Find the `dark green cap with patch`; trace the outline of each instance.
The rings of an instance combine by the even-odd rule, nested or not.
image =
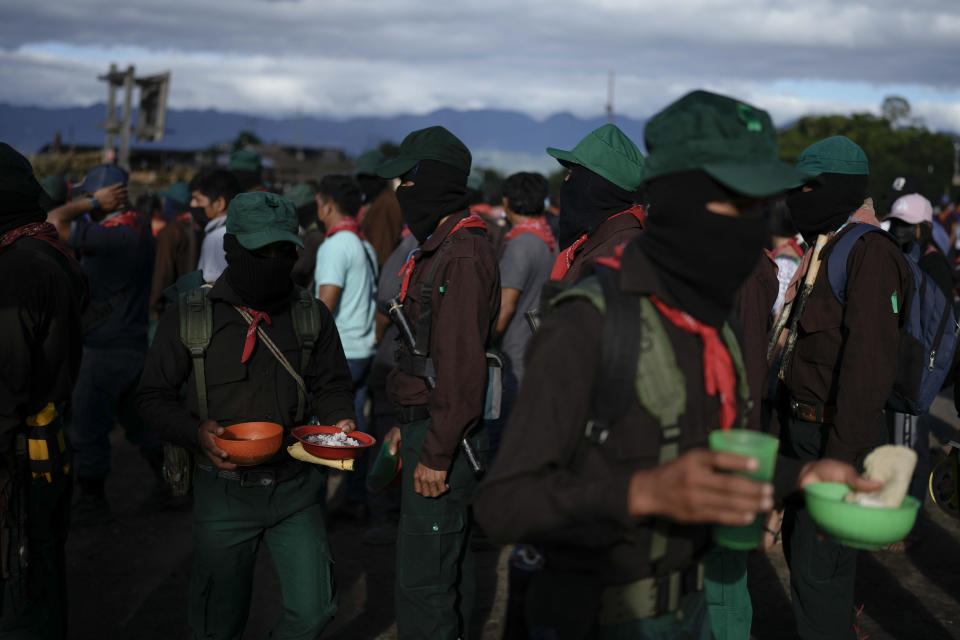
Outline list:
[[[808,174],[779,159],[776,132],[767,112],[730,97],[699,90],[690,93],[676,101],[650,119],[645,128],[645,140],[648,153],[643,171],[643,182],[648,182],[662,176],[693,170],[702,170],[732,191],[752,197],[767,197],[793,187],[809,178]]]
[[[837,135],[819,141],[810,145],[800,154],[797,164],[797,168],[812,176],[817,176],[823,173],[831,173],[853,175],[869,175],[869,166],[867,156],[861,147],[845,136]]]
[[[294,205],[290,200],[275,194],[262,192],[242,193],[234,197],[229,204],[226,226],[226,233],[235,235],[239,243],[246,249],[255,250],[275,242],[291,242],[300,247],[304,246],[298,235],[299,224]]]
[[[191,193],[186,182],[176,182],[169,187],[168,189],[157,192],[159,196],[175,202],[183,206],[189,206],[191,199]]]
[[[283,195],[286,199],[290,200],[297,209],[316,202],[314,192],[311,186],[306,183],[297,183],[286,190]]]
[[[384,162],[385,158],[384,154],[376,148],[362,153],[357,159],[355,165],[355,175],[365,175],[376,176],[378,167]]]
[[[432,160],[445,163],[459,169],[465,174],[469,174],[472,161],[471,153],[462,141],[441,125],[411,132],[401,143],[399,156],[386,162],[378,168],[377,175],[383,178],[392,178],[401,176],[422,160]]]
[[[261,170],[262,166],[262,156],[257,152],[250,149],[241,149],[232,152],[229,161],[227,168],[232,171],[240,171],[257,172]]]
[[[623,189],[629,191],[635,191],[641,182],[641,171],[644,164],[644,158],[638,147],[615,125],[605,124],[588,134],[570,151],[549,147],[545,151],[566,167],[574,164],[583,166]]]

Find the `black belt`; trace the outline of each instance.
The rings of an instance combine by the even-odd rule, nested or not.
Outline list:
[[[816,404],[805,403],[791,399],[790,404],[790,409],[793,416],[798,419],[807,422],[832,424],[834,420],[836,412],[836,407],[824,405],[820,403]]]
[[[427,419],[431,416],[427,405],[422,405],[418,405],[396,406],[396,416],[399,423],[406,424]]]
[[[292,462],[282,466],[271,468],[241,470],[237,471],[229,470],[220,470],[210,465],[198,463],[198,468],[209,473],[215,473],[216,477],[232,481],[239,482],[241,487],[267,487],[284,482],[293,478],[299,474],[303,467],[301,462]]]

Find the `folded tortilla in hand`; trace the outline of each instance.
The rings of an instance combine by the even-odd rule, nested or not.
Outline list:
[[[917,453],[909,447],[899,445],[885,445],[875,449],[864,460],[864,477],[883,483],[883,488],[875,492],[850,492],[845,498],[845,502],[851,502],[870,507],[895,508],[900,507],[909,487],[917,460]]]

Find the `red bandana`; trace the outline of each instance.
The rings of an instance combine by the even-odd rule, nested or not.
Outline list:
[[[248,327],[241,359],[241,363],[246,363],[251,356],[256,343],[257,329],[260,322],[263,321],[268,325],[272,324],[270,317],[266,312],[257,311],[246,307],[239,307],[252,316],[253,320]]]
[[[115,216],[105,220],[101,224],[105,227],[126,226],[140,232],[143,226],[139,214],[134,210],[128,210]]]
[[[402,304],[405,299],[416,260],[421,254],[420,247],[411,252],[403,266],[398,274],[402,279],[400,294],[399,299]],[[458,222],[447,235],[445,239],[449,237],[462,228],[480,228],[486,230],[486,223],[477,214],[471,214]]]
[[[708,395],[715,396],[719,393],[720,406],[719,423],[722,430],[730,430],[736,416],[736,397],[735,393],[736,379],[732,359],[726,347],[720,338],[716,329],[701,323],[685,312],[668,306],[654,296],[650,296],[651,300],[665,318],[677,327],[690,334],[699,335],[703,341],[703,364],[705,388]]]
[[[545,215],[524,221],[512,227],[510,231],[505,236],[505,241],[509,241],[518,236],[524,233],[533,233],[547,244],[552,254],[555,249],[555,240],[552,231],[546,221]]]
[[[787,242],[782,244],[768,254],[771,258],[775,258],[785,253],[788,249],[792,249],[796,254],[796,258],[798,261],[803,257],[804,252],[795,238],[790,238]]]
[[[583,235],[558,254],[551,272],[550,280],[559,280],[563,279],[569,270],[573,263],[577,252],[589,237],[588,233]],[[604,222],[608,221],[625,214],[631,214],[639,221],[642,228],[645,217],[645,208],[641,205],[635,205],[630,208],[609,217]]]
[[[366,239],[361,232],[359,224],[356,218],[344,216],[340,221],[332,225],[326,230],[325,238],[328,238],[334,234],[341,231],[347,231],[352,233],[362,240]]]
[[[70,260],[74,259],[73,253],[64,246],[55,227],[50,223],[44,221],[30,223],[16,228],[0,236],[0,250],[10,245],[19,238],[26,237],[31,237],[46,243],[59,251]]]
[[[193,215],[189,212],[186,212],[175,215],[175,221],[178,222],[185,223],[183,222],[189,223],[193,223]]]

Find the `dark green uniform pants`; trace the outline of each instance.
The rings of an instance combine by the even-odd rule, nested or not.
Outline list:
[[[26,492],[27,545],[29,566],[24,577],[21,573],[16,551],[20,544],[17,530],[11,532],[9,557],[11,577],[3,581],[2,604],[0,608],[0,637],[7,639],[31,639],[58,640],[67,637],[67,596],[65,578],[65,544],[68,530],[73,477],[65,476],[48,483],[45,479],[29,480]],[[14,490],[10,514],[19,512],[19,492]]]
[[[281,586],[284,613],[270,637],[278,639],[315,639],[336,612],[332,556],[327,540],[322,503],[326,487],[326,473],[305,463],[304,469],[294,478],[269,487],[241,487],[239,482],[218,478],[212,472],[197,470],[194,497],[195,533],[194,567],[189,590],[189,621],[195,639],[231,639],[240,637],[248,617],[256,556],[262,539],[268,545]]]
[[[790,571],[792,604],[799,634],[802,639],[843,640],[855,638],[854,625],[854,587],[857,551],[826,539],[818,541],[818,530],[805,508],[798,505],[787,505],[782,526],[784,551]],[[805,461],[817,460],[822,457],[829,429],[828,425],[806,422],[791,417],[782,436],[783,454]]]
[[[396,600],[398,635],[400,639],[444,640],[467,637],[474,602],[476,585],[475,562],[469,543],[472,524],[471,500],[478,482],[464,457],[458,450],[447,478],[450,490],[438,498],[425,498],[414,491],[413,476],[430,423],[429,419],[401,425],[401,455],[403,467],[401,514],[397,545]],[[486,456],[487,448],[485,431],[470,436],[471,443],[483,461]]]
[[[729,549],[718,545],[704,557],[705,576],[704,592],[711,625],[716,640],[749,640],[752,622],[752,603],[747,584],[747,566],[748,552]]]

